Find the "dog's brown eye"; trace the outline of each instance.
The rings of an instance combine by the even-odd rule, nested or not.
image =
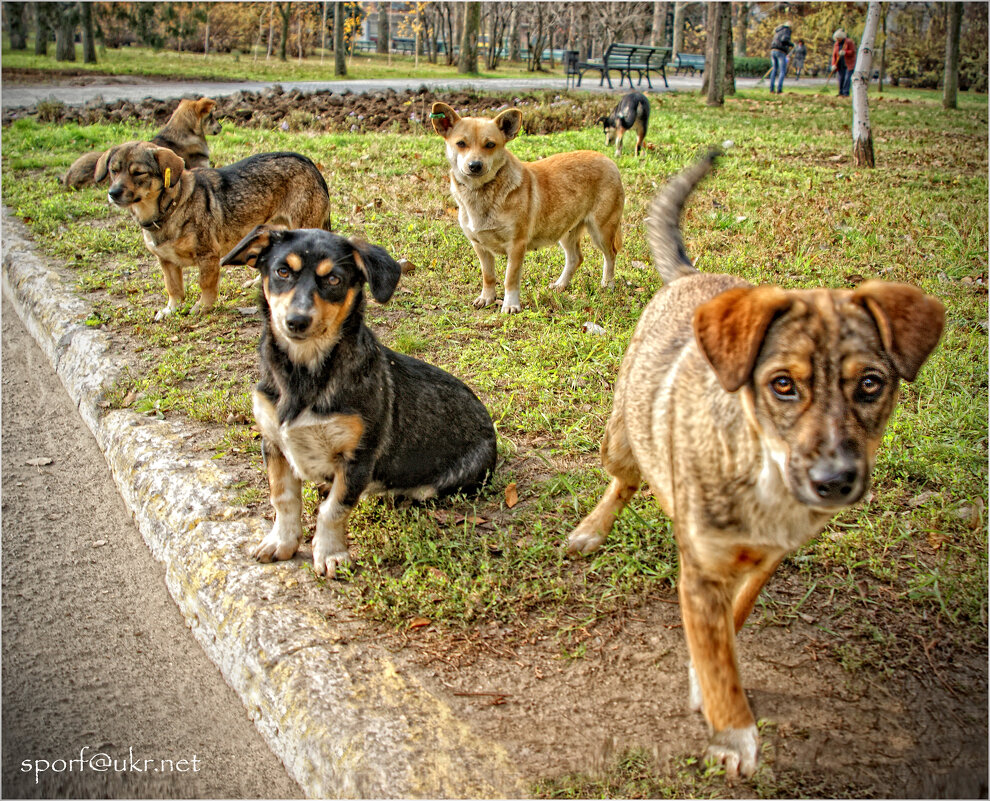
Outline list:
[[[289,267],[283,265],[277,268],[275,272],[278,277],[283,279],[287,278],[291,275],[292,271]]]
[[[326,283],[331,286],[336,286],[340,284],[341,280],[339,276],[332,274],[328,274],[325,278]]]
[[[455,143],[457,147],[462,149],[466,147],[466,142],[462,140],[460,140]]]
[[[485,147],[487,149],[493,149],[496,147],[496,143],[492,141],[488,141],[490,142],[486,142]]]
[[[770,386],[774,394],[778,399],[787,400],[793,400],[797,398],[797,393],[795,385],[792,379],[787,376],[777,376],[771,381]]]
[[[861,401],[870,402],[876,400],[882,393],[885,386],[884,380],[881,376],[874,374],[867,374],[861,378],[857,387],[857,399]]]

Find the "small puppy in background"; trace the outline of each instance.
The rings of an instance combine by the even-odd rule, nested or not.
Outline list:
[[[209,149],[205,136],[220,134],[221,126],[214,116],[216,101],[203,97],[198,100],[183,99],[160,132],[150,140],[151,144],[168,148],[182,158],[186,168],[191,169],[210,166]],[[73,189],[95,184],[95,169],[105,151],[91,151],[78,158],[61,179],[63,187]]]
[[[712,732],[706,755],[724,763],[727,776],[751,776],[757,766],[759,747],[756,724],[739,679],[735,636],[751,612],[760,591],[785,556],[818,534],[836,513],[860,500],[866,491],[886,422],[896,403],[899,381],[912,381],[940,338],[945,318],[941,302],[910,285],[869,280],[852,290],[785,290],[772,286],[753,286],[734,276],[699,273],[688,259],[677,223],[685,200],[710,167],[715,153],[669,181],[653,202],[646,222],[650,247],[665,284],[643,312],[621,366],[601,451],[603,466],[613,479],[602,500],[568,537],[570,553],[590,553],[601,546],[619,514],[645,480],[674,524],[680,563],[679,597],[691,664],[691,707],[704,713]]]
[[[315,164],[304,155],[288,152],[258,154],[221,169],[204,168],[185,170],[183,160],[170,150],[146,142],[128,142],[110,149],[100,158],[95,175],[97,182],[109,176],[108,202],[128,211],[142,229],[146,246],[158,259],[166,282],[167,305],[156,314],[156,321],[175,312],[185,299],[183,267],[198,266],[201,295],[191,311],[196,313],[210,309],[216,301],[220,271],[220,258],[256,226],[267,222],[292,227],[330,227],[328,186]]]
[[[639,157],[641,147],[647,133],[650,111],[650,104],[648,98],[640,92],[631,92],[624,95],[612,113],[608,116],[600,117],[598,121],[603,125],[607,145],[615,141],[615,159],[621,155],[623,144],[623,138],[626,131],[634,131],[637,136],[634,152]]]
[[[279,230],[259,226],[222,259],[224,265],[248,265],[260,270],[265,327],[259,347],[261,379],[254,393],[254,413],[263,437],[263,450],[276,517],[273,528],[252,554],[261,562],[291,559],[302,539],[301,482],[333,483],[319,509],[313,544],[315,574],[332,577],[339,566],[350,562],[346,529],[348,516],[362,494],[387,492],[420,500],[479,488],[495,470],[496,436],[488,411],[466,385],[441,369],[383,347],[363,321],[366,283],[377,302],[387,302],[399,282],[401,267],[384,249],[319,230]]]
[[[521,271],[525,253],[559,242],[565,253],[565,264],[560,277],[549,286],[557,291],[565,290],[583,259],[579,242],[586,229],[604,256],[602,287],[614,287],[614,261],[622,242],[621,225],[624,197],[620,174],[613,161],[598,153],[585,150],[553,155],[535,162],[523,162],[506,149],[506,144],[517,136],[523,117],[517,109],[507,109],[492,119],[460,116],[448,104],[434,103],[431,116],[436,132],[445,139],[451,192],[459,208],[459,223],[481,262],[483,289],[473,306],[483,309],[496,301],[495,255],[503,254],[507,256],[502,313],[515,313],[521,311],[520,288]]]

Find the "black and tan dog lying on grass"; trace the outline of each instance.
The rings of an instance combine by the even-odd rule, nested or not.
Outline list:
[[[521,311],[520,290],[521,270],[526,251],[544,248],[558,241],[566,255],[562,274],[549,286],[558,291],[565,290],[583,259],[579,243],[586,229],[604,256],[602,287],[614,286],[614,261],[622,242],[621,221],[625,197],[618,168],[605,155],[585,150],[556,154],[535,162],[522,162],[506,149],[506,144],[517,136],[522,124],[522,114],[516,109],[508,109],[492,119],[459,116],[448,104],[434,103],[431,116],[435,130],[445,139],[451,192],[459,208],[459,223],[480,260],[483,283],[481,295],[473,302],[476,309],[494,304],[496,297],[495,255],[506,254],[505,292],[501,312],[513,313]]]
[[[649,244],[665,284],[644,311],[622,362],[601,453],[612,482],[601,501],[568,537],[571,553],[589,553],[602,545],[617,516],[645,480],[673,522],[679,551],[681,612],[691,660],[691,705],[703,712],[713,731],[707,753],[724,764],[728,776],[753,774],[759,751],[756,725],[738,676],[735,640],[760,591],[784,557],[819,533],[835,513],[861,499],[866,491],[884,428],[896,401],[900,379],[912,381],[940,338],[945,315],[942,303],[911,285],[869,281],[852,290],[785,290],[772,286],[753,286],[734,276],[699,273],[687,257],[677,222],[685,200],[710,167],[714,154],[670,181],[653,202],[647,221]]]
[[[187,169],[210,167],[209,147],[205,136],[220,134],[221,126],[214,114],[216,102],[209,98],[203,97],[198,100],[182,99],[164,127],[149,142],[154,145],[168,148],[182,158]],[[95,184],[96,165],[106,151],[100,150],[84,154],[75,161],[61,179],[63,186],[74,189]]]
[[[328,187],[314,162],[298,153],[284,152],[258,154],[221,169],[185,170],[183,162],[173,151],[144,142],[129,142],[108,150],[101,158],[95,172],[98,181],[110,174],[109,203],[128,210],[142,229],[146,246],[159,260],[165,281],[168,304],[155,315],[158,320],[176,311],[185,298],[183,267],[199,266],[201,296],[193,308],[194,313],[207,310],[216,303],[221,257],[255,227],[269,222],[290,227],[330,227]]]
[[[322,230],[281,230],[259,226],[223,258],[223,265],[250,265],[260,270],[265,327],[259,347],[261,379],[254,393],[254,413],[263,437],[263,448],[275,517],[274,527],[253,553],[262,562],[291,559],[302,540],[301,482],[332,483],[318,513],[313,545],[314,571],[319,575],[333,576],[338,566],[350,562],[346,530],[348,516],[362,494],[385,492],[421,500],[480,487],[496,467],[496,436],[488,411],[465,384],[440,369],[382,346],[363,321],[365,282],[378,303],[389,300],[400,279],[401,267],[381,247],[352,241]]]

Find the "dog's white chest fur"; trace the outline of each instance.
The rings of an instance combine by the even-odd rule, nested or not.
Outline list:
[[[315,482],[325,482],[332,478],[338,470],[341,459],[351,455],[355,450],[363,432],[363,426],[359,417],[355,415],[337,414],[326,416],[315,415],[309,408],[289,423],[280,423],[274,405],[260,392],[255,391],[253,404],[255,418],[263,436],[277,445],[286,458],[294,474],[300,479]]]

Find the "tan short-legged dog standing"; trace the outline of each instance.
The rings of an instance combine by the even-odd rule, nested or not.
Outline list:
[[[566,255],[562,274],[550,286],[557,291],[566,289],[583,258],[579,242],[586,229],[604,256],[602,287],[614,286],[614,261],[622,241],[621,228],[624,194],[618,169],[609,158],[590,150],[561,153],[532,163],[522,162],[504,147],[519,133],[523,117],[517,109],[507,109],[492,119],[459,116],[448,104],[434,103],[431,116],[435,130],[445,139],[452,195],[459,206],[459,223],[481,262],[483,289],[473,305],[480,309],[496,302],[495,255],[504,254],[507,258],[502,313],[520,312],[520,280],[524,253],[559,242]]]
[[[588,553],[600,547],[622,509],[645,480],[674,524],[680,563],[679,597],[691,664],[691,705],[702,710],[713,731],[707,753],[724,764],[728,776],[753,774],[759,750],[756,725],[738,676],[735,640],[761,589],[784,557],[820,532],[834,514],[864,496],[887,419],[895,404],[900,379],[913,380],[941,335],[945,313],[941,302],[910,285],[869,281],[852,290],[786,290],[771,286],[753,286],[734,276],[698,273],[687,258],[677,222],[687,196],[710,168],[711,156],[670,181],[654,200],[647,221],[650,246],[665,284],[645,309],[621,365],[602,449],[603,465],[613,480],[601,501],[568,537],[571,553]]]

